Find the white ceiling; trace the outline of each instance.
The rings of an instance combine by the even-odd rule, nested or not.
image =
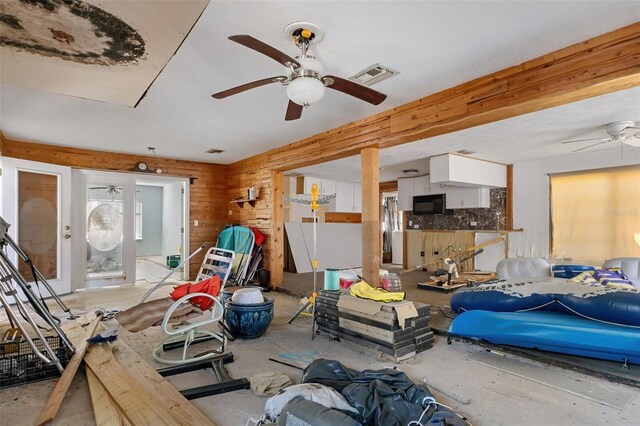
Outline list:
[[[483,2],[396,1],[376,2],[346,1],[324,2],[215,2],[210,3],[184,43],[157,79],[136,109],[6,85],[0,87],[0,127],[8,138],[129,153],[147,154],[146,146],[156,146],[158,156],[214,162],[229,163],[347,123],[572,44],[640,20],[640,2],[542,2]],[[282,68],[274,61],[228,40],[229,35],[247,33],[294,56],[297,50],[283,38],[284,25],[296,20],[310,20],[324,27],[326,35],[315,51],[328,73],[347,77],[378,61],[402,73],[373,87],[390,95],[385,102],[375,107],[330,89],[321,102],[304,111],[302,119],[292,122],[283,121],[287,100],[284,88],[274,84],[222,100],[212,100],[210,94],[239,84],[283,73]],[[215,156],[203,152],[211,148],[225,149],[225,153]],[[588,127],[574,127],[568,122],[567,129],[579,135]],[[534,123],[529,132],[537,131]]]
[[[573,151],[598,141],[561,145],[561,141],[592,138],[608,138],[605,127],[608,122],[632,120],[640,125],[640,88],[634,88],[504,120],[464,130],[385,149],[380,151],[380,181],[388,181],[407,176],[401,170],[417,168],[419,174],[426,174],[429,170],[427,157],[463,149],[468,149],[475,152],[471,157],[484,159],[509,164],[549,157],[567,155]],[[360,182],[360,155],[294,170],[292,173],[356,182]],[[611,142],[582,151],[583,153],[606,150],[622,150],[622,156],[635,156],[640,164],[640,148],[615,142]]]

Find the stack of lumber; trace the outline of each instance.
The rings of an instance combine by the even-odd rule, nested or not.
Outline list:
[[[115,353],[107,343],[86,347],[86,339],[92,335],[100,318],[96,318],[94,322],[88,326],[86,331],[79,326],[65,331],[76,347],[76,352],[57,383],[37,421],[36,425],[43,425],[54,419],[80,364],[84,360],[95,418],[97,425],[214,425],[209,419],[135,352],[122,342],[118,340]]]
[[[338,305],[341,298],[353,297],[343,292],[321,290],[316,300],[316,320],[319,330],[340,338],[387,354],[398,360],[409,358],[432,347],[434,340],[434,335],[430,327],[430,305],[416,302],[412,302],[418,315],[405,319],[403,327],[393,304],[369,301],[380,305],[377,313],[368,313]]]

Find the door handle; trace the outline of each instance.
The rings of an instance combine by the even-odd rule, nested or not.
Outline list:
[[[71,234],[65,234],[64,237],[65,239],[69,239],[71,238]]]

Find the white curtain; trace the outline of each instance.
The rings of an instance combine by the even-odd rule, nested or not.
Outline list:
[[[640,166],[633,166],[554,175],[550,175],[551,195],[552,258],[566,258],[593,265],[601,265],[605,260],[616,257],[640,257]]]

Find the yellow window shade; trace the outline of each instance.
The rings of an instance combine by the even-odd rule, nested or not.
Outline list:
[[[551,197],[552,258],[567,258],[588,264],[601,265],[605,260],[616,257],[640,257],[640,166],[633,166],[554,175],[550,175]]]

